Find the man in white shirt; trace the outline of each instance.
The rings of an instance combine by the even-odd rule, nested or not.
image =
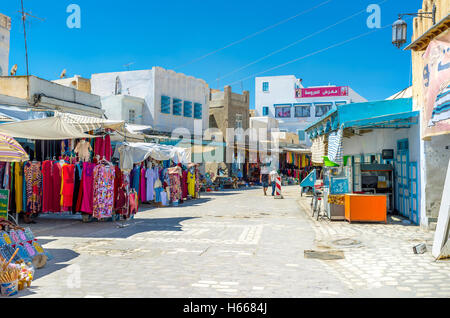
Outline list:
[[[276,182],[279,176],[278,172],[276,170],[272,170],[269,175],[271,184],[272,186],[272,196],[276,195],[275,194],[276,186]]]

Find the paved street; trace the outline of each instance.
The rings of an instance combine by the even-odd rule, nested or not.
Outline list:
[[[20,293],[21,297],[422,297],[450,297],[450,262],[434,262],[429,251],[422,255],[414,255],[411,248],[422,241],[431,244],[432,235],[412,226],[393,220],[389,225],[377,224],[350,224],[342,222],[315,221],[310,218],[308,209],[309,199],[299,197],[299,188],[295,187],[283,187],[285,200],[277,200],[263,196],[260,189],[217,192],[203,195],[201,199],[177,207],[155,209],[143,206],[143,211],[123,229],[112,222],[82,224],[79,216],[42,216],[32,228],[44,246],[55,258],[39,271],[31,289]],[[334,260],[305,259],[304,250],[344,250],[344,259]]]

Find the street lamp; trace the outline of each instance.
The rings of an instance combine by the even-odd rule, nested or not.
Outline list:
[[[399,48],[405,44],[407,40],[406,38],[407,36],[407,24],[399,15],[399,19],[395,22],[393,23],[392,28],[392,43],[398,48]]]
[[[397,21],[393,23],[392,28],[392,42],[398,49],[406,43],[407,31],[407,23],[401,18],[406,15],[411,16],[417,16],[432,19],[434,25],[436,22],[436,7],[434,4],[433,7],[432,12],[411,13],[399,14],[399,17]]]

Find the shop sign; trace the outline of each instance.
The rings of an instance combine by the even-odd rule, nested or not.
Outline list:
[[[331,194],[342,194],[349,193],[349,186],[348,179],[346,178],[331,178],[330,193]]]
[[[304,98],[327,97],[337,97],[348,96],[349,92],[349,88],[346,86],[343,86],[339,87],[328,87],[306,88],[302,88],[296,87],[295,92],[295,98]]]
[[[446,134],[450,134],[450,32],[448,31],[441,36],[431,42],[423,56],[424,60],[423,79],[423,103],[424,109],[422,118],[423,136],[428,137]]]
[[[9,200],[9,190],[0,190],[0,219],[7,220],[8,220],[8,216]]]

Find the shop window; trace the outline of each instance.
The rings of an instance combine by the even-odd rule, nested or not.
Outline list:
[[[278,118],[291,118],[291,106],[289,105],[285,105],[287,106],[275,106],[275,117]]]
[[[177,116],[181,116],[182,114],[182,101],[179,99],[174,98],[173,101],[173,109],[172,114]]]
[[[170,114],[171,108],[171,98],[166,96],[162,96],[161,99],[161,113],[166,114]]]
[[[183,113],[184,117],[192,117],[193,113],[192,115],[192,102],[188,101],[184,101],[184,109]]]
[[[311,115],[311,105],[309,104],[295,104],[295,117],[297,118],[301,118],[310,117]]]
[[[326,104],[315,104],[316,111],[315,113],[315,117],[320,117],[324,116],[327,112],[331,110],[332,106],[332,103],[328,103]]]
[[[197,119],[202,119],[202,104],[198,103],[195,103],[194,106],[194,118]]]

